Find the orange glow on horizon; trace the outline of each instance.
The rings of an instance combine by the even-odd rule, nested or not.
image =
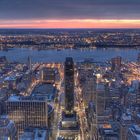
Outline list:
[[[47,20],[43,19],[45,20],[10,20],[0,20],[0,28],[140,28],[140,19],[132,20],[126,20],[128,19],[123,20],[119,20],[111,19],[113,20],[95,19],[81,19],[61,20]]]

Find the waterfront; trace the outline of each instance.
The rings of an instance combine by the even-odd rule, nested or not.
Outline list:
[[[97,49],[97,48],[90,50],[72,50],[68,49],[62,50],[56,51],[58,50],[40,50],[42,51],[28,49],[24,48],[14,48],[7,51],[0,51],[0,56],[6,56],[9,61],[14,62],[12,61],[17,61],[22,63],[26,63],[27,61],[28,56],[30,56],[32,60],[32,62],[62,62],[64,61],[66,57],[70,56],[74,58],[75,61],[80,61],[84,59],[91,58],[95,60],[96,61],[102,61],[102,62],[110,59],[116,56],[120,56],[125,60],[131,61],[135,61],[137,60],[137,56],[140,51],[139,49],[135,49],[125,48],[124,49],[118,48],[109,48],[105,49],[103,48]]]

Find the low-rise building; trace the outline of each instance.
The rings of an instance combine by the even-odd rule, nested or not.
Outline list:
[[[21,136],[19,140],[49,140],[49,134],[47,130],[48,129],[34,128],[28,128],[28,130],[27,128]]]
[[[15,125],[14,122],[6,118],[0,118],[0,140],[16,140],[17,138],[16,139],[17,134],[17,130]]]

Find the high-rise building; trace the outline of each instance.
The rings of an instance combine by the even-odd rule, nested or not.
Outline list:
[[[89,102],[93,101],[93,102],[95,101],[96,91],[96,76],[94,74],[94,69],[92,68],[87,68],[89,69],[85,68],[80,68],[78,69],[79,73],[80,76],[79,77],[80,85],[82,88],[81,87],[82,91],[82,96],[84,99],[85,108],[86,107],[88,107]]]
[[[68,57],[67,59],[66,57],[64,73],[65,79],[64,77],[65,83],[65,111],[62,112],[62,118],[59,124],[59,135],[58,139],[63,138],[67,140],[71,140],[69,139],[75,140],[77,139],[79,132],[79,122],[78,117],[75,111],[74,110],[74,63],[72,58]]]
[[[17,132],[16,127],[13,121],[10,120],[6,118],[0,118],[0,140],[16,140],[16,136]]]
[[[28,56],[28,60],[27,64],[28,62],[27,66],[28,64],[28,68],[31,72],[32,68],[32,65],[31,58],[32,57]]]
[[[54,82],[55,84],[55,69],[53,68],[49,68],[43,67],[45,68],[42,68],[40,72],[41,72],[41,80],[44,82],[53,84]]]
[[[129,105],[130,103],[133,104],[140,104],[140,81],[138,80],[133,80],[131,83],[131,85],[130,90],[129,90],[127,95],[126,96],[126,104]]]
[[[64,69],[65,83],[65,111],[69,113],[73,112],[74,106],[74,63],[72,58],[71,57],[67,57],[69,58],[66,58]]]
[[[94,113],[94,109],[95,110],[95,113],[93,116],[92,122],[89,121],[90,124],[92,124],[91,127],[94,131],[93,131],[95,136],[98,140],[98,130],[99,126],[105,123],[106,122],[110,122],[108,121],[112,120],[112,116],[111,111],[112,113],[111,109],[109,105],[112,97],[109,95],[111,95],[110,92],[110,88],[108,82],[102,81],[100,81],[100,75],[97,75],[97,79],[96,92],[95,109],[94,108],[93,107],[93,111]],[[102,135],[101,133],[102,137],[104,137],[101,139],[107,139],[105,138],[110,139],[112,137],[112,139],[114,138],[114,140],[116,139],[113,137],[117,137],[115,136],[109,136],[112,134],[114,135],[114,134],[109,132],[110,134],[108,134],[108,132],[105,134],[103,134],[104,133],[109,130],[107,129],[106,131],[106,127],[105,129],[101,129],[102,131]],[[111,130],[112,132],[112,128],[110,128],[109,131]],[[93,106],[94,107],[94,103]]]
[[[59,124],[59,131],[60,137],[63,137],[67,139],[65,140],[72,140],[70,139],[76,140],[78,138],[79,130],[79,126],[78,117],[76,113],[70,114],[68,115],[64,112],[62,112],[62,119]]]
[[[20,97],[15,96],[11,96],[6,102],[7,113],[9,118],[15,122],[18,132],[18,136],[22,133],[25,128],[30,127],[42,127],[47,128],[48,126],[48,109],[49,111],[48,105],[46,100],[36,99],[23,99]]]
[[[138,53],[137,61],[139,65],[140,63],[140,53]]]
[[[103,116],[104,115],[105,105],[105,87],[104,83],[99,83],[97,84],[96,93],[96,110],[97,116]]]
[[[140,82],[139,80],[139,84],[136,96],[137,101],[136,99],[136,102],[138,104],[140,104]]]
[[[3,88],[1,89],[0,90],[0,115],[4,113],[5,113],[6,109],[5,101],[7,100],[8,96],[8,90],[4,88]]]
[[[113,58],[111,59],[112,65],[112,69],[111,67],[112,71],[119,70],[120,70],[121,65],[122,61],[122,58],[118,56],[118,57]]]

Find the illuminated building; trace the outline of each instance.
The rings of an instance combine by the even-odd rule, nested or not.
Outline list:
[[[104,83],[99,83],[97,84],[96,93],[96,108],[97,116],[103,116],[104,115],[105,105],[105,87]]]
[[[139,82],[139,86],[137,91],[137,95],[136,100],[137,98],[137,104],[139,104],[140,106],[140,80]]]
[[[79,132],[79,122],[78,117],[75,111],[74,110],[74,63],[72,58],[66,58],[65,65],[64,73],[65,79],[64,77],[65,81],[65,109],[62,113],[62,118],[59,124],[59,133],[60,135],[58,139],[63,138],[67,140],[71,140],[69,139],[75,140],[77,139]]]
[[[99,134],[100,140],[119,140],[119,129],[116,127],[114,127],[110,124],[102,124],[104,125],[100,125],[99,130]]]
[[[140,54],[139,52],[137,60],[138,64],[140,64]]]
[[[119,70],[120,70],[122,58],[118,56],[118,57],[113,58],[111,59],[112,67],[112,71]]]
[[[102,83],[103,82],[97,84],[96,93],[96,106],[95,104],[96,108],[96,121],[97,125],[109,120],[110,119],[110,115],[111,115],[110,109],[106,108],[109,98],[108,94],[106,90],[106,87],[104,82]]]
[[[86,107],[88,106],[89,102],[94,101],[95,101],[96,91],[96,76],[94,74],[94,70],[90,68],[90,69],[85,68],[83,69],[82,67],[80,70],[79,68],[80,82],[80,83],[82,87],[81,90],[82,88],[82,95],[84,99],[84,103]]]
[[[140,81],[138,80],[135,80],[131,81],[131,87],[130,87],[127,95],[126,96],[126,101],[127,105],[130,105],[130,103],[133,104],[140,104]]]
[[[31,58],[29,55],[28,60],[28,62],[27,66],[28,64],[28,68],[31,72],[32,69],[32,65]]]
[[[67,139],[68,140],[72,139],[76,140],[78,136],[79,132],[79,125],[78,118],[76,114],[76,113],[70,115],[66,115],[64,111],[62,114],[62,119],[60,123],[59,124],[59,129],[60,137],[63,137]]]
[[[52,85],[55,81],[55,70],[52,68],[48,68],[44,67],[41,71],[41,80],[46,83],[51,83]]]
[[[23,99],[20,97],[15,96],[11,96],[6,103],[7,108],[6,111],[9,118],[15,122],[18,131],[18,135],[20,135],[23,131],[25,128],[30,127],[40,127],[47,128],[48,126],[48,112],[50,109],[50,107],[48,105],[46,100],[38,99],[39,100],[31,99]]]
[[[65,66],[64,72],[65,80],[65,111],[69,113],[73,112],[74,106],[74,63],[72,58],[68,57],[67,59],[66,57]]]

